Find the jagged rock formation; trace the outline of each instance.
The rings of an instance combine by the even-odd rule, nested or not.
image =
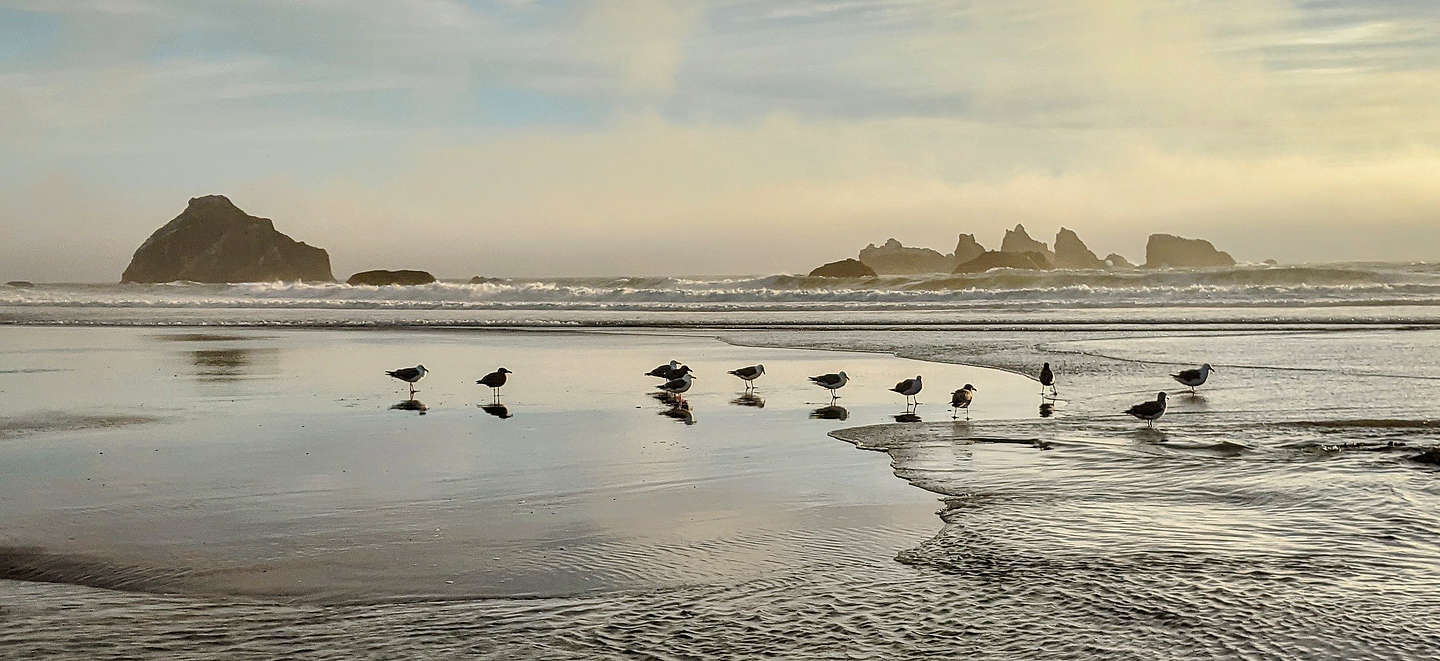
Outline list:
[[[1135,268],[1135,265],[1131,263],[1124,257],[1116,253],[1111,253],[1105,258],[1104,263],[1107,268],[1119,268],[1128,269]]]
[[[973,234],[960,234],[958,238],[955,250],[951,255],[955,266],[966,263],[975,259],[987,252],[985,248],[977,242]]]
[[[955,268],[953,272],[958,274],[969,273],[978,273],[998,268],[1004,268],[1034,270],[1048,270],[1054,268],[1044,254],[1033,251],[1020,252],[988,251],[978,257]]]
[[[428,272],[413,270],[371,270],[353,274],[346,282],[350,285],[371,285],[375,286],[392,285],[420,285],[434,283],[437,279]]]
[[[477,276],[472,277],[469,281],[469,284],[502,284],[506,282],[506,280],[502,278],[487,277]]]
[[[896,274],[947,273],[954,267],[954,259],[933,249],[905,247],[898,240],[891,238],[881,247],[870,244],[859,252],[859,261],[871,268],[877,273]]]
[[[18,288],[30,288],[34,286],[33,282],[21,280],[13,280],[6,283],[7,286]]]
[[[1095,255],[1072,230],[1061,227],[1055,238],[1054,259],[1054,265],[1058,268],[1083,269],[1098,269],[1103,268],[1107,265]]]
[[[1147,242],[1145,268],[1234,266],[1235,261],[1229,254],[1218,250],[1209,241],[1198,239],[1189,239],[1167,234],[1151,234]]]
[[[1000,252],[1015,253],[1035,252],[1041,254],[1045,259],[1047,264],[1053,265],[1055,261],[1055,255],[1044,242],[1037,241],[1029,236],[1022,224],[1018,224],[1011,230],[1007,230],[1003,238]]]
[[[845,278],[876,277],[878,273],[869,266],[859,260],[847,258],[820,266],[809,273],[810,277],[841,277]]]
[[[190,198],[188,206],[176,217],[156,231],[138,248],[122,276],[122,282],[153,282],[188,281],[213,283],[273,281],[278,280],[333,281],[329,258],[325,250],[295,241],[288,236],[275,230],[271,220],[247,215],[222,194]]]

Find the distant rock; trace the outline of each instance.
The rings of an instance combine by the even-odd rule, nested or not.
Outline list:
[[[1198,239],[1189,239],[1167,234],[1151,234],[1147,243],[1145,268],[1234,266],[1235,261],[1229,254],[1218,250],[1209,241]]]
[[[151,282],[189,281],[210,283],[284,281],[333,281],[328,253],[322,249],[298,242],[275,230],[271,220],[247,215],[222,194],[190,198],[188,206],[175,218],[154,232],[137,250],[122,276],[122,282]]]
[[[1002,268],[1033,270],[1049,270],[1053,267],[1044,254],[1035,251],[1019,252],[987,251],[978,257],[955,268],[953,272],[958,274],[967,273],[979,273],[993,269]]]
[[[1029,236],[1022,224],[1017,224],[1014,229],[1006,231],[1002,241],[1000,252],[1013,253],[1020,253],[1033,252],[1041,254],[1045,259],[1047,264],[1051,265],[1055,264],[1055,255],[1044,242],[1037,241]]]
[[[905,247],[898,240],[891,238],[882,246],[869,245],[860,251],[858,259],[877,273],[898,274],[947,273],[954,267],[954,258],[928,248]]]
[[[1130,262],[1124,257],[1116,253],[1111,253],[1104,259],[1105,267],[1115,269],[1131,269],[1136,267]]]
[[[29,288],[34,287],[34,283],[29,281],[19,280],[14,280],[6,283],[9,287],[24,288]]]
[[[982,255],[986,252],[985,248],[977,242],[973,234],[960,234],[958,238],[955,250],[951,256],[955,266],[969,262]]]
[[[469,284],[502,284],[506,282],[506,280],[502,278],[484,277],[476,275],[469,280]]]
[[[1055,237],[1054,264],[1057,268],[1084,269],[1096,269],[1103,268],[1107,265],[1095,255],[1072,230],[1062,227]]]
[[[1278,265],[1278,261],[1272,258],[1273,259],[1269,259],[1263,260],[1263,264],[1267,265],[1272,266]]]
[[[374,286],[395,285],[422,285],[436,282],[436,278],[428,272],[415,270],[371,270],[353,274],[346,282],[350,285],[370,285]]]
[[[856,259],[848,258],[820,266],[809,273],[810,277],[834,277],[847,278],[876,277],[877,273],[871,267]]]

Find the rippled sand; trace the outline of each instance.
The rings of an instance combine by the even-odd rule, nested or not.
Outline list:
[[[5,414],[117,415],[137,410],[154,420],[120,427],[31,429],[0,444],[5,575],[60,584],[0,580],[0,647],[20,655],[278,656],[682,657],[1269,658],[1432,658],[1440,645],[1432,604],[1440,600],[1440,473],[1408,458],[1440,441],[1425,406],[1436,397],[1436,332],[1135,334],[876,331],[726,333],[732,343],[863,348],[878,354],[752,349],[699,338],[545,333],[265,331],[191,337],[152,329],[0,329],[26,367],[64,368],[3,381]],[[664,416],[639,373],[673,355],[700,371],[689,420]],[[897,359],[885,353],[1027,370],[1042,356],[1061,368],[1061,401],[1041,400],[1035,382],[1004,371]],[[802,378],[832,368],[850,371],[845,420],[811,416],[829,401]],[[503,419],[485,411],[472,380],[500,363],[516,371]],[[436,370],[421,386],[424,415],[376,371],[418,362]],[[883,389],[914,371],[928,380],[918,422],[894,424],[901,398]],[[1117,412],[1162,387],[1174,393],[1171,413],[1151,430]],[[1203,361],[1221,369],[1200,396],[1188,397],[1164,375],[1176,363]],[[982,387],[973,422],[951,422],[944,395],[965,381]],[[757,407],[721,369],[754,362],[768,366]]]

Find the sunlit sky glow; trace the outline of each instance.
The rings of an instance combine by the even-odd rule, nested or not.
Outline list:
[[[1047,242],[1061,225],[1076,229],[1095,251],[1143,259],[1144,235],[1157,230],[1208,238],[1243,260],[1440,259],[1440,3],[1428,1],[1220,1],[790,2],[595,2],[408,0],[267,0],[232,4],[183,0],[0,0],[0,279],[115,281],[138,243],[198,194],[221,193],[295,238],[329,249],[338,277],[364,268],[423,268],[442,276],[797,272],[890,238],[949,251],[961,231],[997,248],[1003,228],[1021,222]]]

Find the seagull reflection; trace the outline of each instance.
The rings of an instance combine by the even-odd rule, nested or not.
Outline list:
[[[665,416],[688,425],[694,425],[696,422],[688,403],[683,401],[670,409],[662,410],[659,414]]]
[[[498,404],[478,405],[487,414],[503,419],[507,419],[513,417],[506,405]]]
[[[893,417],[896,422],[906,423],[921,422],[921,418],[912,410],[907,410],[906,413],[894,415]]]
[[[735,399],[731,400],[731,404],[740,406],[760,408],[764,408],[765,404],[765,399],[751,392],[747,392],[737,396]]]
[[[420,415],[425,415],[429,408],[422,402],[413,398],[402,401],[391,406],[390,410],[416,411]]]
[[[1055,407],[1053,403],[1047,402],[1042,402],[1039,407],[1039,416],[1042,418],[1048,418],[1053,416]]]
[[[815,409],[811,412],[809,417],[813,419],[842,420],[848,419],[849,413],[845,407],[837,405],[831,405]]]
[[[682,400],[676,395],[672,393],[663,391],[657,392],[649,392],[647,395],[663,403],[671,405],[678,405]]]

